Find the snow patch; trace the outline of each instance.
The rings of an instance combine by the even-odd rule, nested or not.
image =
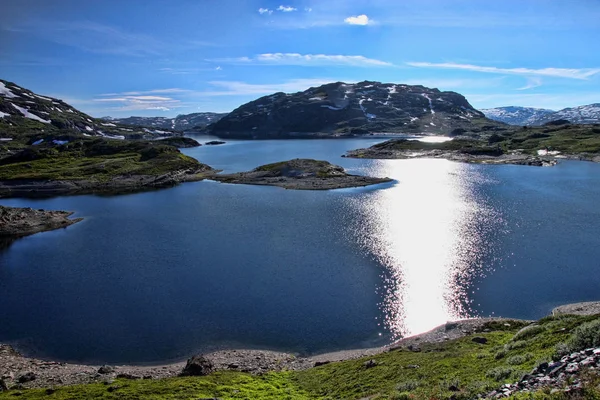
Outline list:
[[[14,139],[12,138],[0,138],[0,141],[4,141],[4,142],[8,141],[12,141]]]
[[[426,98],[428,100],[431,112],[431,114],[435,114],[434,108],[433,107],[433,103],[431,99],[427,94],[423,93],[422,96]]]
[[[0,111],[0,118],[3,118],[7,116],[10,116],[10,114],[6,113],[4,113]]]
[[[43,119],[34,114],[33,114],[28,110],[24,108],[22,108],[11,103],[13,107],[17,109],[24,117],[41,122],[49,124],[51,122]]]
[[[33,96],[37,97],[37,98],[49,101],[52,101],[52,99],[42,96],[34,94]]]
[[[94,130],[90,127],[88,126],[87,126],[85,126],[85,129],[90,132]]]
[[[67,140],[53,140],[53,143],[57,145],[63,145],[69,143],[69,141]]]
[[[341,110],[345,107],[336,107],[328,105],[321,105],[322,108],[327,108],[331,110]]]
[[[32,143],[32,145],[37,145],[41,144],[44,140],[45,139],[40,139]]]
[[[321,101],[325,99],[324,97],[320,97],[319,96],[315,97],[309,98],[309,101]]]
[[[18,96],[11,92],[11,90],[7,88],[3,82],[0,82],[0,95],[4,96],[2,97],[13,98],[18,97]]]
[[[116,125],[112,123],[103,123],[100,125],[105,126],[112,127],[116,127]]]

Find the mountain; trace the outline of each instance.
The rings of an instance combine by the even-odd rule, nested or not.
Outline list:
[[[595,124],[600,123],[600,103],[593,104],[570,108],[566,108],[558,111],[543,109],[513,106],[485,109],[480,110],[489,118],[512,125],[531,126],[543,125],[549,122],[560,120],[567,120],[571,123],[576,124]]]
[[[207,125],[216,122],[228,113],[224,113],[200,112],[202,113],[182,114],[174,118],[158,117],[138,117],[134,116],[126,118],[118,118],[104,117],[103,119],[124,125],[132,126],[149,127],[157,129],[168,129],[176,131],[183,131],[192,129],[205,127]]]
[[[518,125],[522,126],[529,125],[538,125],[537,121],[555,112],[554,110],[526,107],[509,106],[505,107],[500,107],[480,110],[488,118],[508,124],[513,125]]]
[[[543,117],[536,121],[538,126],[556,120],[567,120],[574,124],[596,124],[600,123],[600,103],[593,104],[570,108],[566,108],[549,115]]]
[[[4,139],[19,138],[26,136],[34,137],[39,135],[66,134],[71,135],[105,137],[115,139],[139,139],[173,135],[173,132],[154,130],[143,128],[134,128],[109,121],[94,118],[78,110],[61,100],[46,96],[39,95],[14,83],[0,79],[0,138]]]
[[[445,92],[421,86],[363,81],[355,84],[339,82],[324,85],[293,94],[277,93],[246,103],[206,128],[208,133],[225,138],[259,138],[332,137],[381,132],[392,132],[448,134],[457,129],[472,130],[480,126],[501,126],[497,122],[486,119],[483,113],[473,108],[463,96],[454,92]]]

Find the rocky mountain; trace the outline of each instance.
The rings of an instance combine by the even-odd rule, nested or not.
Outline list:
[[[421,86],[364,81],[356,84],[337,82],[311,88],[305,91],[292,94],[280,93],[262,97],[239,107],[215,123],[206,128],[207,132],[220,137],[253,138],[334,137],[383,132],[391,132],[448,134],[457,129],[473,131],[481,126],[498,126],[503,125],[485,118],[483,113],[473,108],[463,96],[454,92],[441,91]]]
[[[138,139],[172,135],[173,132],[162,131],[143,128],[133,128],[110,121],[94,118],[78,110],[61,100],[46,96],[39,95],[14,83],[0,79],[0,140],[7,141],[15,138],[45,136],[54,134],[104,137],[115,139],[133,138]]]
[[[104,117],[103,119],[116,123],[130,126],[147,127],[157,129],[167,129],[175,131],[185,131],[204,127],[212,123],[216,122],[228,113],[202,112],[200,113],[195,113],[178,115],[174,118],[160,117],[138,117],[134,116],[125,118],[118,118]]]
[[[539,125],[545,124],[552,121],[559,120],[567,120],[574,124],[596,124],[600,123],[600,103],[593,104],[570,108],[566,108],[539,119],[536,124]]]
[[[553,110],[511,106],[487,109],[481,110],[488,118],[508,124],[526,126],[524,125],[534,126],[543,125],[550,122],[558,120],[567,120],[571,123],[576,124],[595,124],[600,123],[600,103],[593,104],[570,108],[566,108],[559,111],[553,111]]]
[[[529,125],[537,125],[539,120],[555,112],[554,110],[537,108],[512,106],[508,106],[506,107],[500,107],[480,110],[488,118],[508,124],[513,125],[518,125],[522,126]]]

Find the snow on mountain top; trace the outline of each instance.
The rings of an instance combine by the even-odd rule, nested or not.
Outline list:
[[[8,98],[12,98],[19,97],[13,93],[12,92],[10,89],[8,89],[4,83],[0,81],[0,95],[1,95]]]

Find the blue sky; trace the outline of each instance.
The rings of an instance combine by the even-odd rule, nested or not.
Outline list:
[[[511,105],[531,106],[555,109],[600,102],[600,0],[507,0],[503,1],[473,0],[373,0],[369,1],[311,0],[118,0],[0,0],[0,76],[39,93],[58,97],[94,116],[158,115],[167,116],[202,111],[229,111],[246,102],[277,91],[293,92],[333,81],[355,82],[364,80],[416,84],[462,93],[477,108]]]

